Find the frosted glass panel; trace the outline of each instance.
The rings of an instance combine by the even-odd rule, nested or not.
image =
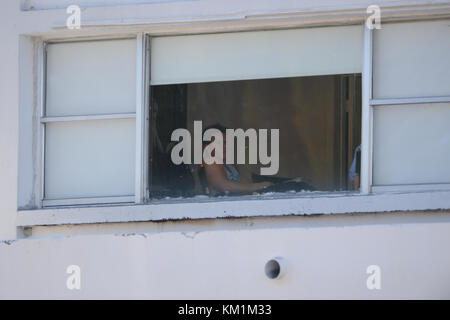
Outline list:
[[[373,181],[375,185],[415,184],[430,183],[450,183],[450,103],[442,103],[438,104],[431,104],[396,106],[376,107],[374,111],[374,138]]]
[[[80,115],[135,112],[136,82],[136,42],[133,38],[124,40],[94,41],[49,44],[47,52],[47,81],[46,116]]]
[[[450,20],[405,23],[382,24],[382,29],[374,31],[374,49],[373,90],[375,98],[425,97],[430,96],[441,96],[450,95],[450,60],[449,56],[450,48]]]
[[[353,26],[295,29],[291,30],[264,31],[181,36],[158,37],[152,38],[151,77],[151,84],[164,84],[253,79],[351,73],[360,73],[362,69],[363,26]]]
[[[117,120],[82,121],[50,123],[46,125],[45,183],[45,195],[46,199],[105,196],[134,195],[135,141],[135,119],[122,119]]]

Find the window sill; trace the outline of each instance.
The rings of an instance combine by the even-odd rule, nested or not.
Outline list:
[[[63,207],[29,210],[18,210],[16,225],[20,227],[34,226],[103,223],[157,221],[251,217],[272,216],[330,214],[361,213],[450,209],[450,191],[446,191],[408,192],[368,194],[362,194],[351,192],[318,193],[314,192],[293,195],[285,194],[274,196],[266,196],[230,197],[210,199],[199,198],[191,199],[159,200],[148,204],[138,205],[123,204],[123,205]]]

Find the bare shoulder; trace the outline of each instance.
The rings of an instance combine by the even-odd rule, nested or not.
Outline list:
[[[225,170],[223,164],[205,164],[204,166],[206,175],[208,179],[209,180],[226,179],[226,175]]]

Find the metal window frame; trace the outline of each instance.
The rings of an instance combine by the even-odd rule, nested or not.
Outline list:
[[[150,124],[149,104],[150,94],[150,80],[151,36],[145,33],[138,33],[133,35],[83,37],[51,40],[44,40],[42,48],[41,81],[40,85],[41,91],[39,126],[41,131],[40,138],[40,160],[39,165],[40,169],[38,197],[37,208],[52,206],[62,206],[82,204],[100,204],[129,203],[131,195],[112,197],[73,198],[57,199],[45,199],[45,124],[53,122],[74,121],[83,121],[107,119],[136,119],[136,141],[135,185],[134,204],[145,204],[149,199],[148,185],[149,187],[148,166],[149,147],[148,143]],[[45,116],[46,76],[47,63],[46,48],[48,44],[94,41],[120,40],[121,39],[136,39],[137,50],[136,65],[136,113],[130,113],[66,116],[49,117]],[[362,82],[370,87],[371,95],[371,65],[362,71]],[[366,44],[367,35],[365,32],[364,61],[372,58],[372,51],[368,52]],[[361,173],[361,182],[369,180],[370,174],[365,172],[372,169],[370,168]],[[362,158],[361,166],[370,164]],[[370,193],[362,187],[360,193]],[[361,125],[363,129],[368,127],[363,121]],[[363,110],[366,99],[363,93]],[[368,146],[362,141],[362,146]],[[363,112],[363,120],[366,119]]]
[[[47,42],[41,42],[38,47],[38,60],[43,62],[39,64],[38,71],[38,84],[39,88],[38,93],[38,111],[36,119],[37,123],[36,126],[39,130],[36,139],[36,144],[38,147],[36,151],[36,159],[38,171],[35,175],[34,194],[35,204],[37,208],[43,208],[44,190],[44,178],[45,174],[44,170],[45,156],[45,126],[41,121],[45,114],[46,96],[47,55]]]
[[[372,186],[372,193],[382,193],[409,192],[432,191],[445,191],[450,190],[450,183],[425,183],[423,184],[413,184],[391,185],[376,185]]]
[[[360,194],[367,194],[371,193],[372,179],[372,155],[373,123],[373,108],[369,102],[372,98],[373,72],[373,30],[364,25],[363,57],[362,84],[362,91],[361,95],[362,99],[361,122],[361,162],[360,185]]]
[[[370,99],[370,106],[389,106],[409,104],[424,104],[431,103],[429,104],[438,103],[450,103],[450,96],[438,96],[434,97],[419,97],[397,98],[384,98]]]
[[[148,124],[147,108],[148,102],[148,94],[145,89],[148,85],[149,56],[148,51],[148,37],[143,33],[123,36],[87,37],[40,41],[37,54],[39,62],[38,67],[38,109],[37,126],[39,133],[35,139],[39,147],[36,151],[37,166],[39,173],[35,176],[34,189],[35,207],[40,208],[55,206],[88,205],[127,203],[141,203],[145,201],[146,180],[147,148],[142,148],[146,139]],[[46,123],[117,119],[131,119],[136,118],[136,149],[135,190],[133,195],[109,196],[77,198],[49,199],[45,197],[45,159]],[[123,39],[136,39],[136,111],[132,113],[93,114],[66,116],[46,117],[47,71],[47,45],[55,43],[62,43],[96,41],[121,40]]]
[[[439,96],[417,97],[382,98],[374,98],[372,95],[373,53],[373,35],[375,31],[370,30],[370,68],[371,66],[370,75],[370,93],[363,102],[367,101],[370,115],[370,154],[368,155],[369,159],[367,160],[370,164],[370,182],[367,187],[371,192],[376,193],[410,192],[427,191],[433,191],[450,190],[450,183],[420,183],[388,185],[375,185],[372,183],[373,171],[372,162],[373,164],[373,145],[372,141],[373,137],[373,112],[375,108],[391,108],[403,105],[420,104],[450,103],[450,96]],[[417,21],[405,21],[405,23],[413,23]],[[361,166],[363,166],[363,162],[361,162]]]
[[[72,198],[60,199],[47,199],[43,200],[43,207],[49,207],[70,206],[88,205],[109,204],[113,204],[122,203],[127,204],[134,203],[135,197],[134,195],[130,195],[126,196],[121,196],[99,197]]]
[[[148,169],[149,147],[148,143],[149,135],[149,127],[150,123],[149,119],[150,77],[150,44],[151,38],[144,33],[137,34],[137,64],[136,101],[136,149],[135,182],[135,204],[142,204],[147,200],[148,180]]]
[[[44,40],[39,47],[38,58],[41,62],[38,67],[38,102],[39,112],[38,123],[39,133],[36,144],[40,146],[37,151],[38,166],[40,173],[35,181],[35,203],[37,208],[48,206],[87,204],[129,203],[132,196],[135,204],[142,204],[149,200],[148,192],[149,138],[150,123],[149,118],[150,80],[151,36],[144,32],[125,36],[83,37],[67,39]],[[71,199],[45,199],[44,184],[45,170],[45,124],[50,122],[65,121],[81,121],[101,119],[127,119],[136,117],[136,157],[135,180],[135,194],[118,197],[77,198]],[[46,48],[49,43],[55,43],[114,40],[136,38],[137,49],[136,74],[136,113],[49,117],[45,117],[46,91],[46,73],[47,63]],[[433,103],[450,102],[450,96],[432,97],[412,97],[388,99],[373,99],[373,62],[374,30],[363,25],[364,30],[363,51],[362,83],[361,150],[361,173],[360,194],[366,194],[382,192],[434,190],[450,189],[450,184],[427,184],[387,186],[373,185],[373,117],[374,107],[382,106],[386,107],[404,104]]]

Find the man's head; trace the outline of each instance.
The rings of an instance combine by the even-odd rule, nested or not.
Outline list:
[[[227,128],[222,125],[218,123],[215,124],[211,125],[204,128],[203,133],[203,138],[205,136],[205,132],[211,129],[214,129],[220,131],[222,134],[222,148],[223,152],[222,154],[224,158],[226,155],[226,132]],[[214,142],[214,137],[212,137],[211,141],[207,141],[203,140],[203,148],[205,148],[205,147],[213,142]]]
[[[227,128],[222,125],[218,123],[211,125],[204,128],[203,133],[203,134],[209,129],[216,129],[220,131],[224,135],[226,135],[226,130]]]

